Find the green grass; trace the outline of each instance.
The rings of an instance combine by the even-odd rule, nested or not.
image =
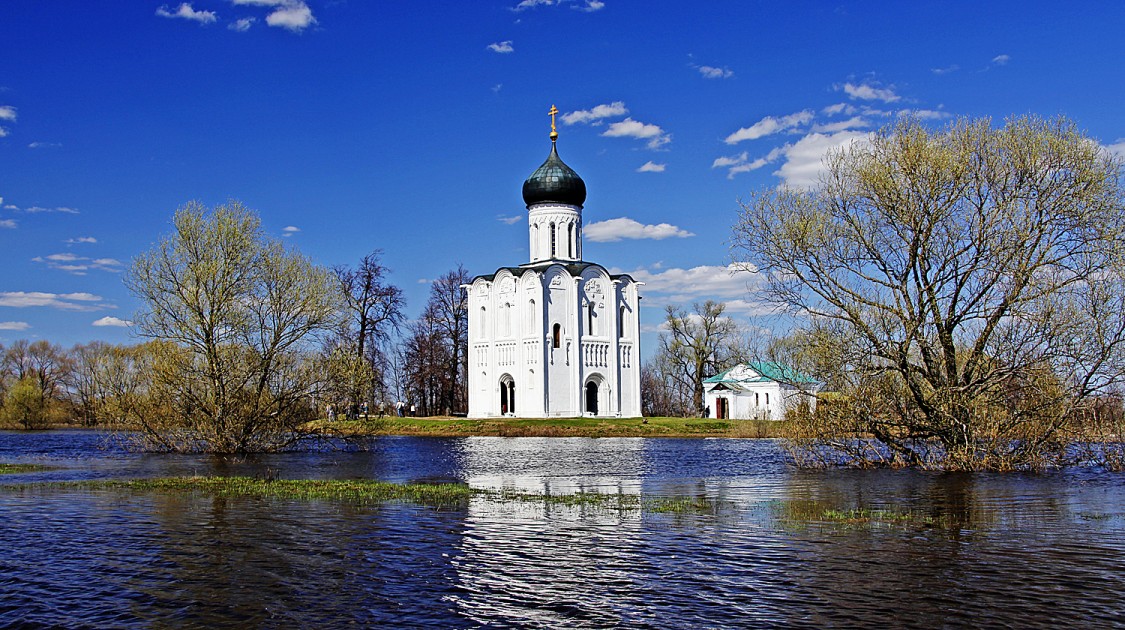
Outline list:
[[[14,474],[45,471],[53,469],[51,467],[34,464],[16,464],[0,463],[0,474]]]
[[[319,421],[312,428],[329,433],[342,433],[348,435],[416,435],[449,437],[472,436],[527,437],[719,437],[766,438],[781,437],[787,426],[785,422],[745,420],[721,420],[697,418],[670,418],[666,417],[642,418],[504,418],[474,419],[441,417],[419,418],[389,416],[381,419],[375,418],[355,420]]]
[[[584,492],[568,494],[542,494],[503,490],[499,491],[475,489],[461,483],[427,484],[400,484],[367,480],[296,480],[237,477],[189,477],[96,481],[35,483],[0,486],[0,490],[27,489],[64,489],[113,490],[154,493],[177,493],[218,497],[253,497],[308,501],[318,500],[360,505],[397,502],[439,507],[465,506],[473,497],[497,502],[584,507],[616,511],[638,511],[669,514],[714,514],[722,507],[710,499],[695,497],[649,497],[636,494]]]
[[[327,500],[358,504],[396,502],[406,502],[427,505],[454,505],[466,502],[475,492],[466,485],[453,483],[437,484],[399,484],[367,480],[294,480],[207,476],[209,477],[184,477],[115,481],[75,482],[77,486],[96,489],[118,489],[153,492],[191,493],[220,497],[264,497],[301,500]]]
[[[811,500],[792,499],[771,502],[770,507],[775,519],[785,526],[804,526],[815,524],[849,527],[879,527],[884,526],[907,527],[944,528],[951,526],[947,519],[942,519],[917,511],[863,507],[849,508],[839,508],[821,501]]]

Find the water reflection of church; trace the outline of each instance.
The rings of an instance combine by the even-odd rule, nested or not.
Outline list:
[[[586,196],[585,182],[558,157],[554,116],[558,111],[552,106],[551,152],[546,160],[523,184],[523,195],[529,214],[530,262],[474,278],[469,286],[469,417],[511,416],[522,417],[575,416],[581,415],[634,417],[640,415],[638,283],[627,275],[611,275],[603,266],[582,260],[582,211]]]

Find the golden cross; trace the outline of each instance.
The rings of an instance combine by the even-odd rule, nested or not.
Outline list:
[[[548,112],[551,117],[551,139],[554,140],[556,139],[558,135],[556,130],[556,126],[555,117],[559,112],[553,104],[549,112]]]

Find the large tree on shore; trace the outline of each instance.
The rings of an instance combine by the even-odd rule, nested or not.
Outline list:
[[[418,400],[425,414],[464,412],[467,408],[466,374],[468,347],[468,300],[465,286],[471,277],[461,264],[432,282],[429,300],[420,318],[412,324],[409,337],[404,344],[404,362],[408,376],[409,398]]]
[[[176,211],[173,232],[134,260],[125,283],[144,305],[135,322],[141,335],[170,343],[159,345],[153,363],[153,387],[174,409],[173,417],[128,417],[147,441],[146,446],[172,450],[203,450],[227,453],[266,451],[283,447],[302,436],[301,424],[315,416],[311,398],[320,377],[309,358],[315,336],[335,326],[339,294],[329,271],[264,235],[257,215],[234,201],[209,211],[194,201]]]
[[[769,299],[810,322],[798,336],[836,348],[840,373],[817,377],[840,384],[840,395],[808,424],[796,451],[809,462],[1000,469],[1049,465],[1062,455],[1066,422],[1100,391],[1121,381],[1125,368],[1125,214],[1121,161],[1081,134],[1071,122],[1026,117],[994,129],[988,120],[959,120],[938,132],[908,118],[828,157],[820,185],[808,191],[785,187],[758,192],[744,202],[734,232],[733,253],[748,269],[765,275]],[[875,441],[848,439],[856,435],[872,436]]]
[[[650,375],[654,380],[646,381],[648,385],[668,384],[663,395],[668,396],[668,392],[678,392],[690,393],[690,413],[701,414],[704,409],[704,380],[739,361],[738,328],[734,321],[724,315],[725,304],[709,300],[703,303],[694,303],[692,312],[670,305],[666,307],[665,330],[660,333],[658,354],[650,364]],[[681,399],[666,407],[670,410],[688,408]]]
[[[339,337],[351,350],[351,354],[358,362],[352,361],[355,373],[362,366],[368,377],[363,387],[354,386],[347,395],[356,401],[372,399],[377,393],[383,380],[383,369],[385,361],[383,347],[390,338],[390,333],[402,324],[405,300],[401,289],[386,280],[387,268],[380,263],[382,251],[375,250],[363,258],[356,268],[337,266],[333,268],[342,296],[345,316],[341,320]]]

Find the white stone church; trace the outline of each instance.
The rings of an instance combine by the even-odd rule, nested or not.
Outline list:
[[[467,286],[469,299],[469,417],[636,417],[641,416],[639,346],[639,284],[627,275],[611,275],[602,265],[582,260],[582,212],[586,197],[586,183],[557,155],[554,116],[557,112],[552,106],[551,152],[546,160],[523,184],[523,197],[528,210],[530,262],[517,266],[500,268],[494,274],[478,276]]]

